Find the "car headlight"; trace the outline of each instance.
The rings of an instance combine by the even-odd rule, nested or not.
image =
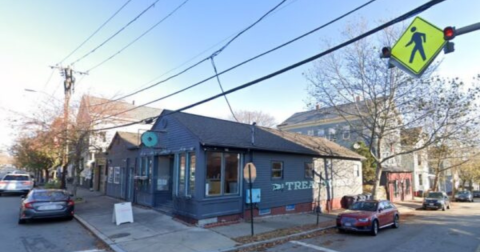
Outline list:
[[[438,200],[437,202],[441,204],[444,204],[444,200]]]
[[[364,223],[369,221],[369,218],[359,218],[358,220],[359,222],[363,222]]]

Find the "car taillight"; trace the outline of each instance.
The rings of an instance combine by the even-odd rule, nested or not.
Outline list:
[[[74,202],[75,201],[71,200],[66,201],[68,202],[68,206],[74,206]]]
[[[35,202],[33,201],[31,202],[25,202],[24,205],[25,208],[33,209],[33,205],[31,205]]]
[[[0,181],[0,185],[7,184],[7,182],[5,181]]]
[[[30,181],[26,181],[21,183],[24,185],[30,185],[33,183]]]

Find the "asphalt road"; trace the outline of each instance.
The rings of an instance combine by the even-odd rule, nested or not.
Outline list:
[[[421,210],[415,211],[415,216],[408,216],[402,221],[399,229],[387,228],[379,232],[378,236],[374,237],[367,234],[360,234],[352,233],[340,234],[335,229],[322,236],[298,241],[292,241],[267,250],[271,252],[288,252],[292,251],[299,252],[312,252],[316,251],[333,252],[382,252],[386,251],[399,252],[413,252],[417,251],[426,252],[450,252],[454,251],[469,252],[480,252],[480,200],[477,198],[475,203],[452,203],[452,209],[444,212],[440,211],[425,211]]]
[[[88,232],[75,220],[70,221],[64,220],[47,220],[35,221],[22,225],[17,225],[20,202],[20,195],[2,195],[0,198],[0,251],[17,252],[69,252],[90,250],[97,249],[97,240]]]

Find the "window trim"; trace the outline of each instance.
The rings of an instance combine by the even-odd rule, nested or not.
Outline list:
[[[271,180],[283,180],[284,178],[284,162],[282,161],[276,160],[272,160],[271,163]],[[275,163],[280,163],[281,165],[281,177],[277,178],[279,177],[273,177],[273,164]]]

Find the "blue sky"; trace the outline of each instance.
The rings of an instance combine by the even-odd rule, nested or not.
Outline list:
[[[0,41],[0,80],[2,87],[0,94],[0,149],[10,144],[16,130],[10,127],[7,121],[13,111],[29,115],[37,108],[37,103],[50,99],[63,99],[60,74],[55,71],[47,84],[52,71],[48,66],[56,64],[66,56],[113,14],[127,0],[107,1],[90,0],[76,1],[45,0],[41,1],[0,1],[0,30],[2,34]],[[222,46],[227,39],[255,21],[281,0],[272,0],[190,0],[184,7],[121,54],[84,77],[77,76],[78,83],[73,98],[77,100],[85,93],[107,97],[126,94],[143,86],[164,73],[164,78],[207,56]],[[219,72],[298,36],[368,1],[365,0],[333,1],[308,0],[288,0],[282,7],[236,40],[215,59]],[[341,43],[340,33],[347,23],[355,23],[360,17],[368,20],[372,27],[382,20],[389,20],[426,2],[415,0],[378,0],[362,10],[312,35],[220,77],[225,90],[229,89],[260,77],[320,52],[322,38]],[[259,110],[273,115],[279,124],[292,114],[306,109],[305,104],[307,82],[301,75],[313,65],[309,64],[228,96],[233,109]],[[156,5],[116,37],[88,57],[74,65],[75,69],[81,71],[87,70],[119,50],[179,5],[183,0],[160,0]],[[475,32],[455,38],[456,51],[448,55],[441,54],[439,59],[444,59],[438,73],[445,76],[457,76],[468,79],[480,72],[480,50],[476,49],[480,41],[480,32]],[[462,27],[479,21],[480,1],[468,0],[448,0],[419,15],[441,28],[450,25]],[[154,0],[132,0],[110,23],[63,64],[68,64],[91,50],[110,36],[150,5]],[[170,93],[210,76],[214,73],[210,62],[206,62],[190,72],[138,95],[126,99],[141,104]],[[161,108],[176,109],[219,93],[220,89],[216,81],[212,80],[200,86],[152,105]],[[223,98],[186,111],[192,113],[223,118],[229,117],[229,110]],[[165,73],[200,54],[200,56],[174,71]],[[39,90],[44,93],[25,93],[24,88]]]

